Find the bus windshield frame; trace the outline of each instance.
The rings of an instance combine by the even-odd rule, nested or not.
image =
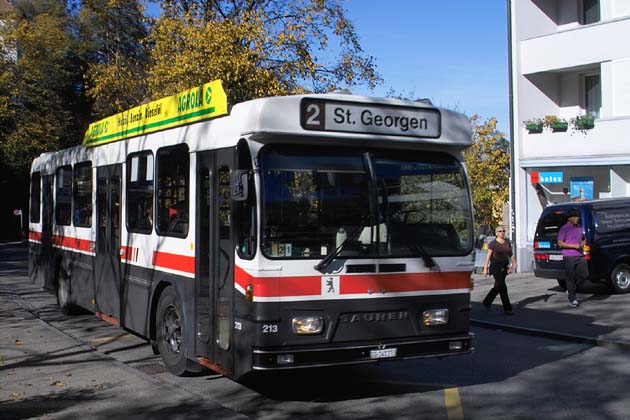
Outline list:
[[[353,149],[269,145],[262,149],[260,155],[261,177],[262,253],[269,259],[320,259],[337,250],[338,258],[405,258],[422,256],[439,257],[464,256],[470,253],[473,245],[472,216],[469,187],[463,166],[454,156],[446,152],[379,150],[362,151]]]

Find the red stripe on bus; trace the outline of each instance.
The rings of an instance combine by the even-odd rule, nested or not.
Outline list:
[[[157,251],[153,251],[153,256],[152,265],[157,267],[166,268],[193,274],[195,273],[195,257]]]
[[[340,295],[360,294],[379,293],[383,290],[390,293],[464,289],[469,288],[470,272],[432,272],[428,273],[408,273],[361,275],[340,275]],[[244,289],[250,284],[254,285],[254,297],[280,297],[320,295],[322,290],[321,281],[322,276],[278,277],[254,277],[239,267],[235,265],[235,282]]]
[[[367,293],[367,289],[377,293],[384,290],[390,293],[443,290],[468,288],[470,276],[469,272],[431,272],[429,273],[404,273],[377,275],[364,275],[342,276],[340,282],[340,294],[348,294]]]
[[[256,277],[252,276],[238,266],[235,266],[235,282],[244,289],[251,283],[254,289],[254,296],[261,297],[298,296],[309,295],[317,295],[321,294],[321,276],[281,277]]]
[[[53,245],[59,246],[76,250],[91,252],[90,245],[91,241],[83,239],[65,236],[59,235],[53,235]]]
[[[42,234],[41,232],[33,231],[29,231],[29,234],[28,239],[30,240],[37,241],[41,241]]]
[[[133,261],[132,258],[134,248],[125,246],[121,246],[121,259],[127,261]]]

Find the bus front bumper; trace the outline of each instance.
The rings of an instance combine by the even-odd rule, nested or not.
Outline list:
[[[412,359],[416,358],[441,357],[471,353],[474,349],[473,344],[474,333],[453,335],[435,336],[429,338],[415,338],[411,340],[384,340],[379,343],[361,343],[328,345],[320,347],[311,346],[307,347],[290,346],[279,349],[273,348],[254,348],[253,353],[253,370],[275,370],[343,365]]]

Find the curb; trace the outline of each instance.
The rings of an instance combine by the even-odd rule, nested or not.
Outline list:
[[[589,337],[557,332],[541,330],[540,329],[523,327],[475,319],[470,319],[472,325],[488,329],[501,330],[522,334],[540,337],[551,338],[559,340],[609,348],[617,350],[622,350],[626,351],[630,350],[630,343],[618,341]]]

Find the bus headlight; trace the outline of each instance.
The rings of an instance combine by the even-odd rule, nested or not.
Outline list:
[[[293,332],[298,335],[317,334],[321,333],[323,329],[323,317],[314,316],[307,317],[293,317],[292,324]]]
[[[429,327],[436,326],[447,325],[449,317],[449,313],[448,309],[432,309],[423,312],[422,317],[424,325]]]

